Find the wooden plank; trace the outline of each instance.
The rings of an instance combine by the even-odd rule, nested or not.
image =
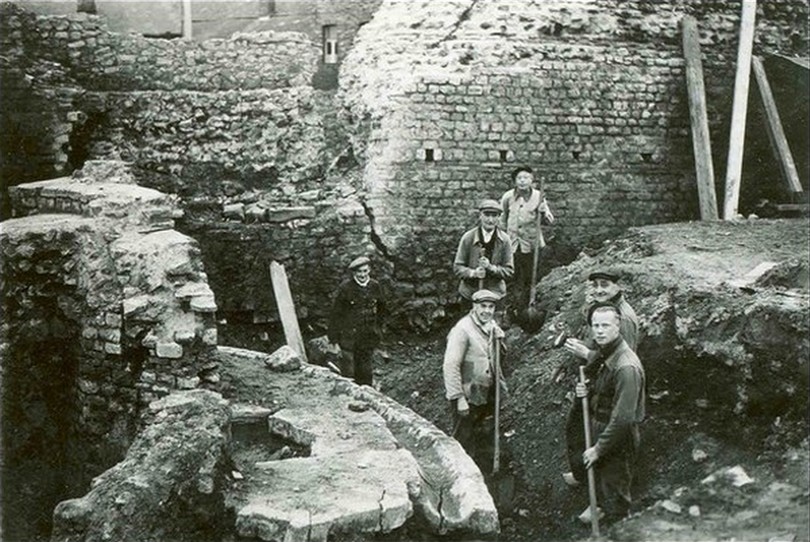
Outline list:
[[[731,124],[725,184],[724,219],[729,220],[737,218],[746,120],[753,39],[756,10],[756,0],[743,0],[738,51]]]
[[[694,17],[687,16],[682,19],[683,49],[686,65],[686,74],[691,128],[701,219],[705,220],[718,220],[717,200],[715,188],[715,181],[711,151],[701,56],[697,23]]]
[[[287,344],[289,346],[299,354],[304,361],[307,359],[305,350],[286,273],[283,265],[273,261],[270,265],[271,279],[275,297]]]
[[[791,192],[799,193],[803,190],[788,142],[782,125],[781,120],[761,58],[754,56],[751,61],[761,100],[761,104],[765,114],[768,137],[775,156],[779,163],[782,174]]]

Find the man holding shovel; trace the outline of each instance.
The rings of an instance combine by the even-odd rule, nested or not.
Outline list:
[[[595,442],[583,452],[582,459],[586,469],[595,469],[596,492],[607,522],[612,522],[627,516],[631,502],[630,490],[635,459],[640,443],[639,425],[645,417],[645,372],[638,357],[622,337],[620,331],[621,314],[612,303],[595,303],[589,312],[588,319],[598,351],[597,356],[601,362],[590,392],[585,382],[579,382],[574,390],[578,398],[588,398],[590,426]],[[584,514],[579,519],[591,521],[591,517]]]
[[[520,166],[511,173],[514,187],[503,194],[500,204],[502,208],[501,227],[511,237],[515,270],[514,275],[515,287],[510,308],[513,312],[531,305],[534,301],[529,293],[537,278],[537,268],[539,260],[539,253],[546,245],[541,226],[543,222],[551,224],[555,221],[546,199],[542,182],[539,188],[534,188],[534,177],[532,169],[527,166]]]
[[[620,285],[620,274],[616,269],[606,268],[597,268],[588,275],[586,302],[583,312],[583,331],[587,332],[588,337],[585,341],[571,337],[566,340],[563,346],[570,353],[578,358],[579,363],[585,364],[585,372],[588,377],[595,375],[601,363],[598,346],[594,339],[590,323],[585,321],[588,313],[595,304],[606,303],[613,305],[617,310],[620,317],[620,334],[632,351],[636,351],[638,340],[638,319],[634,310],[625,298]],[[583,411],[579,402],[574,402],[566,420],[566,440],[567,454],[571,470],[563,474],[564,481],[571,486],[577,486],[585,481],[586,471],[581,459],[585,444],[582,428]],[[561,365],[560,370],[566,368]]]
[[[472,295],[473,309],[457,322],[447,336],[447,345],[443,363],[443,372],[446,396],[450,403],[453,425],[453,435],[483,471],[488,472],[493,460],[489,445],[493,440],[494,429],[493,425],[496,408],[496,375],[499,371],[498,360],[500,342],[504,335],[494,318],[497,302],[501,299],[500,295],[489,290],[478,290]],[[502,380],[500,386],[505,387]]]

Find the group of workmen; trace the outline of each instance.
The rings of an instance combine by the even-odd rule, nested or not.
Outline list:
[[[526,300],[536,274],[537,252],[546,246],[541,225],[555,222],[541,183],[537,188],[532,169],[524,166],[512,171],[513,188],[504,193],[500,200],[484,199],[480,204],[478,225],[462,234],[453,264],[454,274],[460,279],[458,293],[462,302],[472,307],[448,332],[443,368],[445,390],[452,417],[453,435],[483,471],[492,465],[495,397],[507,389],[498,364],[504,332],[497,319],[508,320]],[[585,380],[578,380],[574,390],[576,398],[566,421],[567,456],[571,470],[562,474],[566,484],[575,487],[586,484],[588,469],[593,469],[600,516],[610,523],[629,514],[632,473],[640,441],[639,426],[645,415],[645,372],[636,352],[638,337],[637,316],[623,295],[616,270],[595,269],[589,275],[581,325],[562,345],[584,369]],[[370,277],[370,258],[361,255],[349,264],[351,276],[339,285],[331,313],[328,336],[331,343],[341,346],[340,372],[360,384],[373,385],[373,353],[381,339],[381,325],[386,312],[385,296],[379,282]],[[584,420],[588,420],[592,445],[586,446]],[[590,507],[579,518],[590,523]],[[583,412],[582,403],[588,403],[588,412]]]

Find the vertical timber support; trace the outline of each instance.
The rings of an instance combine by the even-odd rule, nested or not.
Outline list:
[[[790,192],[801,193],[803,190],[793,158],[773,95],[762,60],[755,55],[752,60],[752,65],[766,121],[766,126],[769,140],[775,157],[779,163],[781,172]]]
[[[745,131],[754,29],[756,12],[756,0],[743,0],[737,61],[737,67],[735,80],[732,115],[725,184],[725,200],[723,219],[728,220],[736,219],[738,213],[738,209]]]
[[[192,35],[192,0],[182,0],[182,36],[184,40],[191,40],[193,36]]]
[[[718,212],[714,173],[708,124],[704,81],[697,23],[694,17],[687,16],[682,19],[683,45],[683,50],[686,66],[686,74],[689,104],[690,119],[700,210],[701,220],[718,220]]]
[[[284,331],[287,344],[305,361],[307,360],[305,349],[296,314],[294,303],[292,298],[286,273],[284,266],[274,261],[270,265],[271,279],[277,306]]]

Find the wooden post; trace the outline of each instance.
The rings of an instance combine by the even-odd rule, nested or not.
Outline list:
[[[706,220],[718,220],[718,213],[714,174],[706,107],[705,91],[697,23],[694,17],[687,16],[682,19],[683,45],[683,51],[686,64],[685,70],[686,74],[691,128],[701,219]]]
[[[287,344],[300,355],[303,360],[306,361],[306,354],[287,277],[284,267],[280,264],[274,261],[270,265],[271,279],[275,297]]]
[[[182,10],[182,36],[184,40],[192,40],[192,0],[182,0],[181,8]]]
[[[769,140],[776,159],[779,163],[781,171],[790,191],[798,193],[803,191],[796,167],[783,128],[780,117],[764,67],[762,60],[755,55],[752,59],[752,65],[760,96],[766,122],[766,126]]]
[[[494,438],[493,467],[492,471],[494,475],[499,472],[500,460],[500,418],[499,414],[500,406],[500,381],[501,377],[500,362],[500,339],[495,335],[494,326],[490,332],[490,342],[494,350],[493,355],[494,368],[493,369],[495,380],[495,399],[494,422]]]
[[[743,0],[740,30],[740,38],[737,59],[737,68],[735,82],[731,125],[725,185],[725,201],[723,218],[729,220],[737,218],[744,143],[752,49],[755,18],[756,12],[756,0]]]

